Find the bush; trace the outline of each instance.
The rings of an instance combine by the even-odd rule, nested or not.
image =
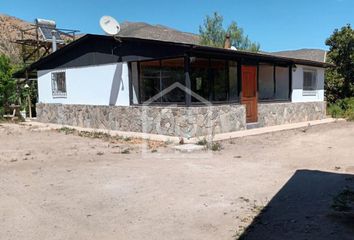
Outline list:
[[[327,110],[330,115],[335,118],[339,118],[340,117],[345,118],[350,121],[354,121],[354,97],[352,98],[346,98],[341,100],[337,100],[334,104],[329,104]]]
[[[341,107],[336,104],[330,104],[327,109],[328,114],[329,114],[334,118],[338,118],[343,117],[344,113],[344,112],[341,108]]]

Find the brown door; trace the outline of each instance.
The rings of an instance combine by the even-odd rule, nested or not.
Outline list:
[[[247,120],[246,118],[247,123],[253,122],[257,122],[258,120],[258,111],[257,90],[257,67],[255,66],[242,66],[242,92],[241,103],[245,105],[246,107],[246,112]]]

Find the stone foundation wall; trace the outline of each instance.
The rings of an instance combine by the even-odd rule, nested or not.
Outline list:
[[[292,123],[308,121],[324,119],[326,116],[326,102],[305,102],[303,103],[260,103],[258,106],[258,117],[259,125],[263,127],[267,126],[271,126]]]
[[[82,105],[47,104],[39,103],[37,106],[37,120],[46,123],[52,123],[75,126],[90,128],[98,128],[122,131],[137,132],[183,137],[195,137],[241,130],[246,128],[245,116],[246,114],[244,106],[239,104],[214,106],[173,107],[143,106],[131,106],[127,107],[119,106],[104,106]]]

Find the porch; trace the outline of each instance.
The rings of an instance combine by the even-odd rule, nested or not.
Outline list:
[[[129,63],[130,105],[137,106],[143,105],[164,106],[175,105],[173,106],[195,107],[203,105],[228,105],[241,104],[245,105],[247,118],[247,122],[258,122],[258,103],[282,102],[287,103],[291,103],[292,85],[292,70],[295,65],[289,61],[284,61],[264,59],[258,56],[257,58],[247,57],[239,57],[208,53],[189,52],[183,56],[149,60],[135,61]],[[233,50],[226,50],[226,53],[233,54]]]

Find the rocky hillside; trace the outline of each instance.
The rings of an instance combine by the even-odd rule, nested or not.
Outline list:
[[[152,39],[166,41],[176,42],[180,42],[192,44],[199,44],[199,39],[198,35],[183,32],[167,27],[160,25],[151,25],[146,23],[138,22],[124,22],[121,29],[120,36],[129,37],[134,37]],[[13,42],[17,39],[21,39],[21,33],[18,29],[25,29],[31,27],[31,23],[22,20],[8,15],[0,14],[0,53],[5,54],[11,58],[13,62],[17,63],[21,62],[20,51],[20,46]],[[83,35],[79,35],[79,37]]]
[[[17,18],[1,14],[0,15],[0,54],[5,54],[8,56],[16,63],[20,62],[20,48],[18,44],[12,42],[16,40],[16,39],[20,39],[21,35],[19,29],[22,29],[30,27],[30,23],[27,22]]]
[[[142,22],[123,22],[121,26],[121,32],[118,34],[123,37],[134,37],[148,39],[159,40],[164,41],[184,43],[191,44],[199,44],[200,39],[198,35],[192,33],[182,32],[165,26],[159,25],[152,25]]]

